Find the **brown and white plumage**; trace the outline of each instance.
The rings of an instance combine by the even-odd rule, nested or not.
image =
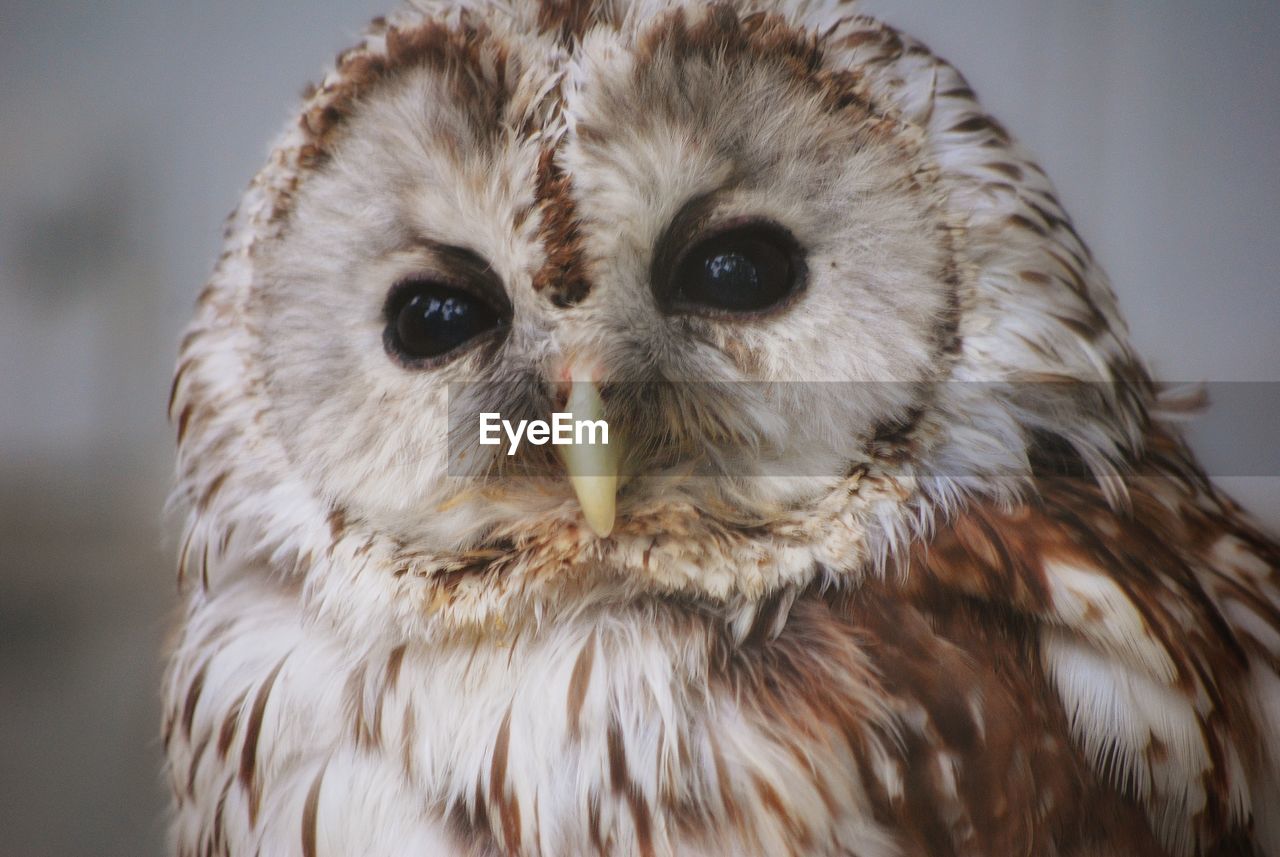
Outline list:
[[[1280,855],[1280,550],[1204,478],[1164,415],[1169,407],[1130,349],[1109,287],[1042,174],[954,71],[920,45],[846,6],[810,3],[494,2],[412,4],[374,26],[309,96],[230,222],[225,251],[183,344],[171,405],[180,443],[178,500],[189,512],[180,561],[187,606],[167,674],[165,736],[174,795],[177,854],[357,854]],[[532,458],[518,475],[448,434],[450,384],[464,405],[536,413],[569,361],[601,373],[611,421],[631,434],[634,472],[607,538],[590,531],[556,462]],[[807,251],[807,289],[785,312],[749,323],[672,316],[655,308],[650,281],[672,240],[747,215],[781,222]],[[389,361],[382,339],[387,288],[411,272],[448,267],[458,247],[481,259],[512,305],[511,327],[500,345],[427,370]]]

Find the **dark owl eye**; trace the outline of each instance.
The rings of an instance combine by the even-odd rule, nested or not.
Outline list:
[[[763,224],[753,224],[722,232],[700,242],[684,255],[676,267],[670,301],[674,308],[706,309],[721,313],[740,314],[758,313],[780,304],[798,290],[803,270],[803,262],[794,239],[780,228]]]
[[[408,362],[421,363],[462,351],[467,344],[505,324],[504,316],[491,303],[471,292],[434,280],[425,279],[402,282],[393,289],[387,303],[384,339],[388,352]]]

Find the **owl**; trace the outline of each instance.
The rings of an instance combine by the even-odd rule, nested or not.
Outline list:
[[[183,341],[170,399],[179,452],[181,619],[167,659],[164,727],[175,855],[502,855],[976,857],[1280,857],[1280,548],[1208,481],[1176,431],[1190,399],[1153,382],[1131,348],[1109,284],[1040,170],[949,64],[853,6],[821,0],[419,0],[378,21],[311,91],[229,221],[223,252]],[[606,441],[494,443],[480,431],[492,417],[508,430],[561,414],[609,430]]]

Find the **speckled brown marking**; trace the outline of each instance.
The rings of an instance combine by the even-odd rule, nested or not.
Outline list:
[[[327,519],[330,532],[331,543],[336,544],[346,532],[347,518],[345,509],[340,506],[335,506],[329,513]]]
[[[179,362],[174,374],[171,384],[167,407],[167,415],[171,420],[173,416],[173,409],[176,401],[179,388],[184,377],[194,362],[194,358],[188,357]]]
[[[510,744],[511,709],[508,708],[494,741],[490,771],[488,800],[490,808],[497,812],[502,832],[502,844],[507,851],[514,851],[519,848],[521,829],[521,816],[519,802],[507,799],[507,767]]]
[[[643,74],[656,61],[679,63],[693,58],[727,64],[752,58],[786,69],[796,76],[813,80],[822,69],[822,54],[816,36],[810,32],[792,27],[779,15],[760,12],[741,17],[728,5],[715,5],[690,25],[686,11],[678,8],[659,20],[639,41],[637,49],[637,74]]]
[[[603,5],[595,0],[538,0],[537,25],[540,32],[547,33],[555,33],[561,43],[569,43],[580,38],[594,25],[602,23],[600,13]]]
[[[851,111],[866,120],[861,127],[862,132],[876,136],[891,135],[898,124],[871,99],[861,70],[848,68],[824,69],[824,54],[819,37],[810,31],[793,27],[780,15],[757,11],[741,17],[728,5],[715,5],[691,25],[684,10],[677,9],[662,18],[640,39],[637,49],[636,75],[641,77],[658,63],[679,63],[693,59],[718,64],[755,63],[777,68],[821,97],[825,109],[832,113]]]
[[[459,800],[455,802],[444,819],[446,825],[459,841],[469,841],[474,843],[481,839],[487,843],[493,843],[492,832],[482,811],[485,805],[481,784],[476,782],[472,801]],[[493,848],[496,852],[496,842]]]
[[[724,343],[723,351],[733,362],[736,369],[746,377],[751,378],[760,377],[764,370],[764,365],[759,352],[736,339],[730,339]]]
[[[523,204],[515,207],[512,213],[511,232],[520,232],[523,228],[528,219],[535,212],[535,205]]]
[[[256,779],[257,749],[266,707],[272,688],[288,657],[286,657],[281,659],[263,682],[255,697],[246,726],[239,767],[239,781],[249,794],[249,815],[251,827],[256,823],[261,798],[260,785]]]
[[[185,353],[197,342],[206,337],[209,333],[208,328],[195,328],[185,333],[179,343],[179,351]],[[197,301],[202,304],[212,300],[215,292],[210,284],[202,288]],[[229,233],[224,231],[224,238],[229,237]],[[222,258],[226,258],[225,252]]]
[[[855,69],[838,69],[822,72],[816,76],[827,96],[826,100],[828,108],[835,112],[850,110],[858,111],[870,115],[880,115],[878,110],[866,94],[863,74]]]
[[[533,290],[546,294],[556,306],[567,307],[578,303],[589,293],[591,285],[586,273],[583,242],[578,223],[575,203],[572,194],[572,183],[555,162],[556,149],[550,147],[543,150],[538,161],[535,194],[541,214],[540,236],[545,256],[543,264],[533,277]]]
[[[1091,302],[1088,287],[1083,278],[1081,272],[1083,261],[1073,254],[1069,259],[1053,248],[1046,248],[1045,253],[1059,264],[1062,279],[1076,295],[1087,302]]]
[[[221,534],[218,540],[218,547],[217,549],[219,553],[226,553],[233,537],[237,529],[237,523],[233,521],[227,525]]]
[[[624,740],[616,722],[611,722],[607,732],[606,741],[611,786],[615,793],[624,798],[632,816],[638,852],[643,857],[653,857],[652,815],[646,799],[640,789],[632,780],[627,764]]]
[[[947,132],[965,134],[984,134],[1003,145],[1010,144],[1010,136],[1001,124],[991,117],[984,114],[974,114],[962,120],[949,128]]]
[[[209,840],[212,851],[225,855],[228,853],[225,841],[225,812],[231,786],[233,781],[229,778],[223,785],[215,808],[213,829]]]
[[[616,792],[621,793],[629,786],[630,778],[626,763],[625,750],[621,733],[616,723],[610,723],[607,735],[607,751],[611,786]]]
[[[219,759],[225,759],[230,749],[248,691],[246,690],[240,693],[230,707],[221,725],[217,747]]]
[[[348,677],[346,689],[352,714],[352,736],[356,746],[362,749],[371,749],[377,747],[379,739],[377,724],[370,724],[364,707],[367,663],[362,662]],[[375,718],[379,715],[375,711]]]
[[[218,473],[209,483],[197,501],[197,509],[200,511],[206,511],[213,499],[225,484],[230,475],[230,470],[225,470]]]
[[[189,740],[191,736],[195,710],[202,692],[211,658],[206,658],[192,680],[185,698],[182,716],[182,727],[183,735]]]
[[[190,761],[186,786],[186,796],[193,800],[196,796],[195,791],[195,783],[202,759],[212,739],[212,733],[205,733],[196,744]]]
[[[886,419],[874,425],[870,453],[882,459],[893,459],[898,457],[897,453],[907,447],[911,440],[911,436],[925,412],[923,405],[915,405],[910,407],[896,419]]]
[[[1073,445],[1059,434],[1045,430],[1036,429],[1029,432],[1027,448],[1028,458],[1033,477],[1040,479],[1052,477],[1065,477],[1081,479],[1092,479],[1092,472]]]
[[[1084,251],[1086,255],[1090,254],[1087,246],[1076,232],[1071,222],[1067,219],[1030,199],[1024,199],[1025,205],[1029,208],[1051,229],[1061,229],[1071,236]]]
[[[413,743],[413,739],[416,733],[416,711],[411,702],[406,702],[402,715],[402,738],[400,750],[403,771],[406,777],[412,778],[415,770],[414,760],[415,756],[415,749]]]
[[[472,831],[481,841],[497,843],[498,839],[492,826],[490,818],[486,811],[486,804],[481,783],[477,781],[475,790],[474,801],[476,807],[480,808],[472,820]],[[513,849],[519,845],[506,849],[506,853],[516,853]],[[492,851],[499,852],[504,849],[493,847]]]
[[[803,844],[803,840],[808,836],[808,832],[791,816],[776,789],[766,780],[758,774],[752,773],[751,778],[752,786],[756,792],[765,808],[787,827],[791,835],[802,841],[796,844]]]
[[[1048,233],[1045,227],[1022,214],[1018,213],[1010,214],[1006,219],[1006,224],[1012,227],[1026,230],[1042,237],[1047,237]]]
[[[741,645],[747,647],[764,645],[775,637],[777,632],[785,622],[787,612],[792,604],[790,594],[784,589],[766,596],[757,606],[755,614],[743,640]]]
[[[180,446],[185,438],[188,428],[190,419],[194,410],[194,403],[188,402],[182,409],[179,415],[177,425],[177,442]]]
[[[400,644],[392,649],[388,657],[385,675],[385,682],[383,688],[383,694],[393,692],[398,684],[407,647],[407,644]]]
[[[587,826],[593,848],[597,854],[606,857],[609,853],[602,829],[599,796],[593,793],[588,797],[588,813]]]
[[[801,595],[791,608],[790,617],[775,640],[756,646],[727,647],[723,655],[712,655],[711,663],[725,662],[712,673],[712,684],[735,699],[750,700],[751,716],[779,735],[805,736],[817,742],[831,739],[817,737],[824,734],[847,743],[855,760],[868,755],[867,724],[874,720],[864,703],[875,696],[878,683],[862,659],[863,642],[860,630],[843,616],[843,608],[810,591]],[[734,787],[713,735],[708,738],[718,787],[725,804],[725,815],[738,825],[740,810],[733,802]],[[779,796],[780,820],[789,827],[793,841],[803,843],[815,832],[803,830],[790,815]],[[826,752],[825,743],[806,744],[809,753],[819,746]],[[813,780],[818,791],[821,774],[814,771]],[[769,794],[759,794],[761,802],[768,806]],[[798,854],[813,850],[800,844]]]
[[[593,669],[596,642],[594,630],[581,649],[574,665],[569,684],[566,704],[570,736],[575,739],[580,738],[580,718],[586,694],[589,688]]]
[[[1045,611],[1049,605],[1049,591],[1040,552],[1045,534],[1028,527],[1026,520],[1014,527],[995,510],[981,505],[977,505],[939,532],[931,543],[915,546],[911,559],[911,568],[940,575],[949,584],[969,593],[1011,602],[1033,611]]]
[[[653,840],[653,816],[649,811],[649,805],[645,802],[644,795],[637,786],[627,789],[627,807],[631,812],[631,822],[635,825],[636,837],[636,848],[641,857],[654,857]]]
[[[1022,181],[1024,175],[1023,171],[1016,163],[998,162],[990,162],[986,164],[987,168],[994,170],[1004,175],[1013,181],[1018,182]]]
[[[977,503],[942,530],[929,547],[912,553],[911,589],[922,595],[932,587],[942,586],[926,597],[936,612],[943,604],[993,605],[1009,619],[1054,620],[1044,573],[1048,562],[1064,562],[1108,576],[1142,617],[1149,641],[1166,649],[1176,673],[1172,687],[1185,694],[1204,693],[1214,713],[1199,726],[1210,764],[1208,776],[1222,778],[1230,767],[1225,735],[1249,737],[1253,728],[1247,705],[1240,695],[1248,659],[1240,642],[1205,592],[1189,557],[1195,553],[1195,534],[1202,529],[1218,533],[1232,529],[1226,518],[1214,519],[1177,492],[1172,481],[1150,477],[1129,482],[1130,513],[1117,517],[1100,486],[1085,479],[1046,478],[1040,482],[1040,500],[1014,511]],[[1207,784],[1208,803],[1195,822],[1198,837],[1209,842],[1233,835],[1225,780]],[[1169,438],[1153,431],[1147,444],[1163,459],[1171,455]],[[1117,788],[1132,788],[1104,765],[1098,775],[1117,782]],[[1182,497],[1181,505],[1170,502],[1170,495]],[[1123,804],[1129,797],[1106,797]],[[1117,836],[1134,834],[1112,831]]]
[[[337,67],[340,82],[325,86],[299,121],[308,139],[301,157],[313,168],[327,159],[336,131],[374,89],[408,68],[430,68],[442,72],[459,72],[446,75],[446,81],[451,88],[450,97],[455,104],[467,107],[477,130],[486,133],[493,130],[508,101],[506,48],[485,27],[464,23],[455,29],[438,21],[428,21],[416,26],[386,30],[386,55],[370,52],[362,47],[349,50],[340,55]]]
[[[877,645],[868,650],[885,682],[885,694],[913,714],[906,720],[900,741],[905,798],[880,805],[878,813],[893,820],[893,827],[928,854],[980,853],[985,854],[1048,853],[1052,841],[1032,819],[1030,810],[1004,810],[992,795],[1043,795],[1042,784],[1031,778],[1040,767],[1053,770],[1041,736],[1065,734],[1065,721],[1046,711],[1047,721],[1042,724],[1036,698],[1015,682],[1003,681],[998,666],[1022,657],[1023,643],[1006,628],[987,630],[983,618],[954,610],[951,600],[928,600],[927,606],[877,582],[850,596],[844,609]],[[1018,720],[1018,730],[990,729],[984,738],[967,703],[970,695],[979,695],[989,724],[1004,724]],[[950,753],[955,775],[955,795],[940,777],[937,766],[940,752]],[[870,794],[883,802],[887,795],[879,788]],[[951,677],[946,683],[935,680],[939,672]],[[1075,812],[1066,801],[1065,812]]]
[[[304,857],[317,857],[317,841],[318,807],[322,783],[326,769],[323,765],[309,788],[305,801],[301,824],[301,837],[302,849]]]
[[[210,588],[209,565],[209,561],[210,545],[208,541],[204,541],[201,551],[200,574],[200,580],[202,591],[208,592]]]
[[[904,48],[902,37],[892,28],[885,26],[878,26],[873,29],[861,30],[842,39],[842,46],[851,48],[864,47],[876,47],[881,49],[875,59],[881,63],[892,62],[902,55]]]

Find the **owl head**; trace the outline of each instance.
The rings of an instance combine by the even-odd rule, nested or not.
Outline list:
[[[493,632],[598,603],[676,598],[749,627],[761,606],[811,584],[855,585],[969,496],[1028,492],[1038,461],[1068,458],[1102,479],[1135,456],[1152,391],[1127,347],[1109,288],[1042,174],[979,104],[961,76],[922,47],[845,5],[799,0],[715,3],[479,0],[415,3],[377,22],[308,95],[228,225],[225,249],[182,346],[171,407],[179,438],[179,499],[190,511],[182,566],[210,587],[231,574],[274,574],[297,584],[314,609],[363,633]],[[612,438],[606,449],[481,443],[482,417],[535,421],[566,409],[606,420]]]

